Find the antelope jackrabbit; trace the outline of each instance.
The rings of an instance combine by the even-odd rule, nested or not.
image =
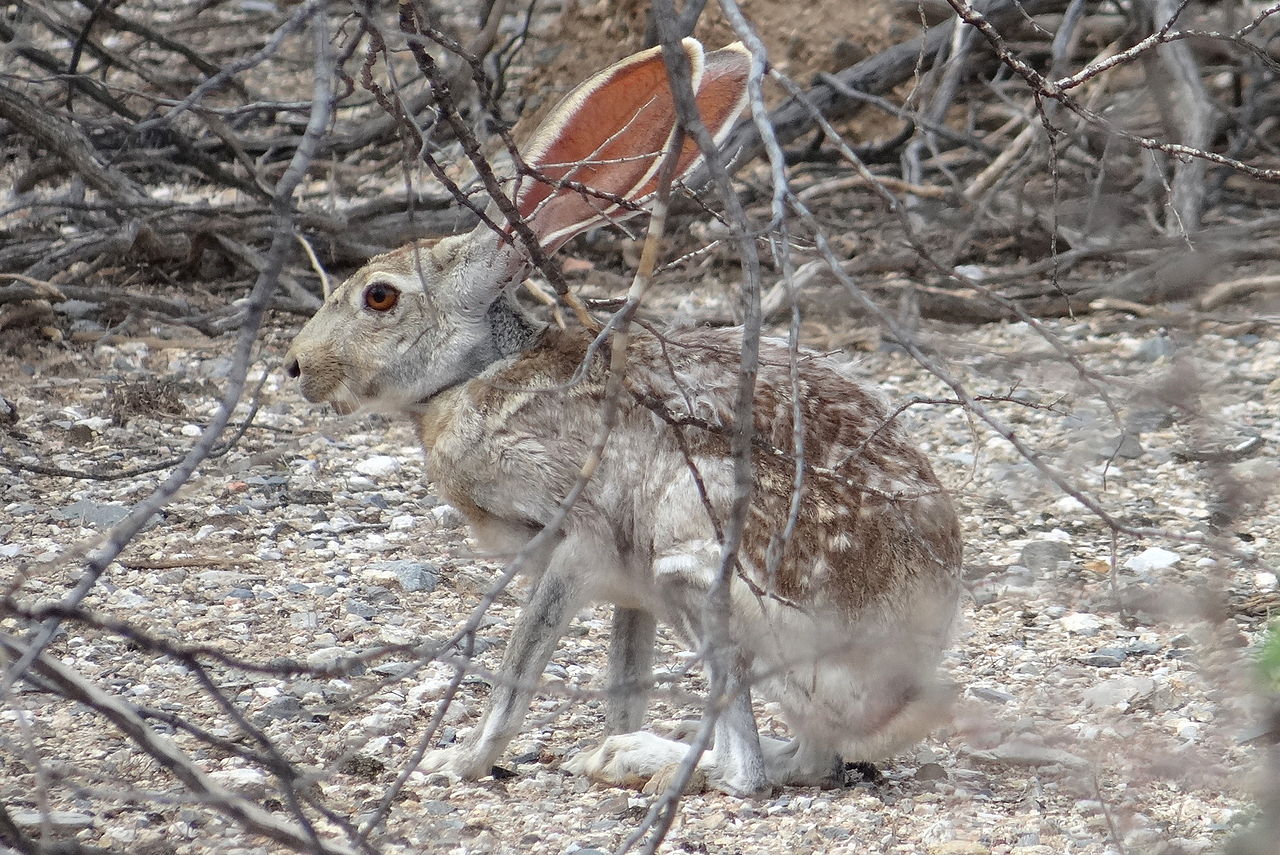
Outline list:
[[[707,660],[737,693],[716,720],[713,748],[701,761],[710,785],[734,794],[760,793],[775,785],[825,783],[840,777],[841,760],[876,760],[924,736],[944,706],[933,676],[954,616],[961,548],[950,497],[876,394],[844,378],[825,358],[802,352],[794,371],[785,342],[764,342],[755,397],[754,491],[731,595],[730,650]],[[365,406],[402,411],[415,420],[439,493],[466,515],[481,546],[506,555],[520,549],[557,515],[601,426],[608,360],[588,350],[591,333],[550,328],[527,317],[512,293],[529,268],[519,243],[482,225],[469,234],[415,244],[375,258],[333,293],[297,337],[286,362],[308,401],[331,403],[343,413]],[[594,475],[547,545],[526,566],[537,582],[514,630],[487,713],[460,746],[431,752],[421,767],[471,779],[485,776],[519,728],[538,679],[572,615],[591,600],[615,603],[606,722],[609,739],[570,762],[571,769],[615,784],[642,780],[685,755],[686,746],[636,731],[643,722],[657,619],[665,621],[694,645],[705,638],[706,596],[720,565],[720,537],[735,494],[730,448],[741,332],[702,329],[633,335],[614,429]],[[653,193],[661,155],[674,138],[674,106],[657,49],[626,58],[589,79],[566,97],[535,133],[523,159],[547,180],[525,178],[512,197],[547,251],[603,220],[631,215],[614,197],[641,202]],[[722,139],[745,102],[749,57],[739,44],[709,53],[686,39],[699,109],[715,138]],[[780,703],[793,740],[760,739],[751,709],[752,689]],[[676,172],[687,175],[696,165],[696,149],[687,143]],[[607,195],[582,194],[582,184]]]

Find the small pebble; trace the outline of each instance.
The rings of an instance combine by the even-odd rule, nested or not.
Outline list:
[[[1071,548],[1069,544],[1055,540],[1039,540],[1030,542],[1023,546],[1019,561],[1021,565],[1034,571],[1048,571],[1057,569],[1059,562],[1071,560]]]
[[[1092,614],[1075,612],[1063,616],[1059,621],[1061,626],[1070,633],[1088,636],[1097,635],[1102,626],[1102,621]]]
[[[1181,559],[1181,555],[1159,547],[1150,547],[1142,552],[1125,560],[1123,566],[1139,574],[1165,569],[1178,563]]]
[[[394,474],[401,469],[402,464],[399,458],[386,455],[374,455],[357,462],[354,467],[355,471],[371,478],[383,478]]]

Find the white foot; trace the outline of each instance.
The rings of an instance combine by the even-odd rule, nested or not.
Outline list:
[[[462,780],[473,781],[492,774],[492,763],[483,757],[477,758],[463,746],[448,748],[436,749],[426,753],[415,771],[420,775],[427,776],[435,774],[445,775],[452,783]]]
[[[641,731],[608,737],[597,747],[580,753],[565,763],[564,768],[572,774],[584,775],[600,783],[631,788],[642,788],[647,795],[662,792],[671,787],[689,752],[688,745]],[[711,788],[738,797],[758,796],[771,790],[767,780],[758,780],[759,776],[732,775],[717,766],[715,752],[705,752],[685,786],[685,792],[703,792]]]
[[[607,737],[598,747],[580,753],[565,763],[564,768],[572,774],[584,775],[598,782],[616,786],[639,788],[669,767],[677,767],[690,750],[687,745],[669,740],[641,731]]]

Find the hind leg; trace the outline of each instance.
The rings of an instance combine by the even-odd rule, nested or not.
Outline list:
[[[609,674],[605,708],[605,735],[626,733],[638,730],[643,723],[648,695],[652,682],[652,665],[656,631],[656,620],[649,611],[615,606],[609,652]]]
[[[813,786],[830,789],[842,786],[844,781],[844,761],[838,752],[817,740],[800,738],[781,740],[761,736],[761,743],[768,777],[777,786]]]

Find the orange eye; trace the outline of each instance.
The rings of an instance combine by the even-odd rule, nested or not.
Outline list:
[[[395,287],[384,282],[374,282],[365,289],[364,296],[365,307],[378,312],[386,312],[390,310],[397,304],[400,293]]]

